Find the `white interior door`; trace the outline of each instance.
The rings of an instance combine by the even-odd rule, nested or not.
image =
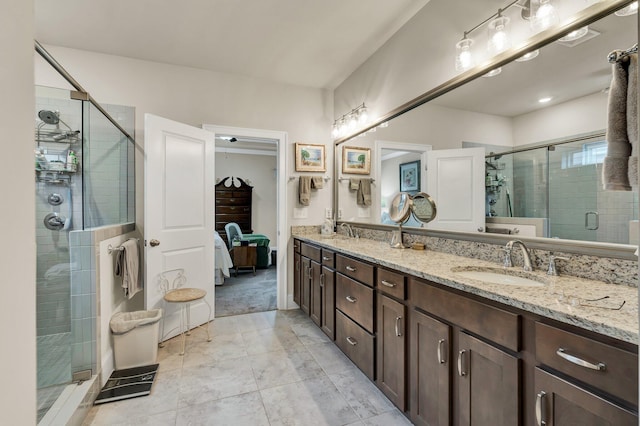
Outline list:
[[[468,148],[464,149],[442,150],[431,150],[427,155],[427,192],[435,201],[437,208],[436,218],[426,226],[427,228],[468,232],[484,232],[485,221],[484,148]]]
[[[158,279],[160,272],[177,268],[184,268],[187,281],[186,286],[201,288],[207,291],[207,300],[213,309],[214,299],[214,134],[205,130],[145,113],[145,227],[144,231],[146,264],[145,273],[146,286],[145,297],[145,308],[150,309],[164,306]],[[165,331],[175,329],[167,338],[178,334],[179,312],[175,306],[168,305],[165,312]],[[208,306],[202,301],[191,306],[191,326],[205,323],[209,316]]]

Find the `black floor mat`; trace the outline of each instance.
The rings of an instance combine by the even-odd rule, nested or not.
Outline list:
[[[149,395],[156,375],[159,364],[132,368],[114,371],[102,389],[94,403],[95,405],[110,402],[131,398]]]

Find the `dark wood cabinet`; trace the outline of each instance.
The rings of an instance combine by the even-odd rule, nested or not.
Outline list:
[[[401,411],[405,411],[406,405],[406,306],[382,294],[378,294],[377,311],[377,385],[385,394]]]
[[[249,234],[253,233],[252,226],[252,191],[253,187],[247,184],[243,179],[235,177],[225,177],[219,183],[215,185],[215,229],[228,246],[225,224],[234,222],[238,224],[243,234]],[[234,180],[239,181],[240,185],[236,187]]]
[[[638,424],[637,414],[620,407],[570,382],[536,367],[535,372],[535,394],[536,400],[529,402],[535,404],[536,425],[555,426],[576,426],[580,425],[617,426],[634,426]]]
[[[311,261],[308,257],[301,256],[301,266],[302,270],[301,272],[300,295],[300,307],[302,311],[309,315],[310,311],[311,297]]]
[[[375,366],[374,362],[375,344],[375,337],[369,333],[339,310],[336,310],[336,344],[370,380],[375,381]]]
[[[326,266],[322,266],[322,271],[320,280],[321,286],[321,296],[322,300],[321,305],[321,329],[331,340],[335,340],[335,271]]]
[[[294,253],[293,284],[293,299],[295,303],[299,306],[301,306],[301,282],[302,270],[301,257],[299,253]]]
[[[519,359],[499,349],[464,332],[459,332],[458,340],[457,363],[456,373],[458,386],[457,399],[454,404],[454,410],[459,414],[457,425],[492,426],[515,426],[520,424],[520,382]]]
[[[309,280],[310,297],[309,304],[309,315],[310,317],[316,325],[321,326],[322,295],[321,280],[321,265],[317,262],[311,259],[310,263]]]
[[[410,326],[411,333],[410,344],[410,358],[409,377],[411,393],[410,408],[410,418],[414,424],[424,426],[446,426],[450,424],[451,402],[451,327],[446,324],[414,309],[411,313]]]

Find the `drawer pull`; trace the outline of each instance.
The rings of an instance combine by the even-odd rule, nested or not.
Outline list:
[[[446,363],[446,359],[443,356],[444,351],[444,347],[445,339],[439,339],[438,344],[437,351],[437,355],[439,363],[442,364]]]
[[[323,261],[327,261],[331,260],[331,258],[326,256],[323,256],[322,259]]]
[[[351,303],[355,303],[357,302],[357,298],[350,296],[346,296],[345,299]]]
[[[466,376],[467,372],[465,371],[466,369],[464,365],[464,359],[466,350],[463,350],[459,351],[457,367],[458,367],[458,372],[459,376],[463,377]]]
[[[347,342],[351,345],[353,346],[357,345],[357,341],[351,337],[349,336],[347,337],[346,338]]]
[[[396,318],[395,325],[395,331],[396,337],[401,337],[402,335],[399,329],[399,322],[402,318],[401,316],[397,316]]]
[[[320,276],[320,287],[323,288],[325,283],[325,275],[323,272]]]
[[[346,266],[345,269],[351,272],[355,272],[356,270],[356,268],[351,266]]]
[[[568,353],[562,348],[558,348],[556,354],[566,360],[574,364],[590,369],[598,371],[603,371],[606,369],[606,365],[603,363],[599,363],[595,364],[584,360]]]
[[[548,425],[544,417],[546,413],[546,406],[545,401],[546,401],[545,397],[546,393],[544,391],[540,391],[536,396],[536,404],[535,409],[536,421],[538,426],[543,426]]]
[[[385,280],[381,280],[381,284],[387,287],[388,287],[392,288],[396,286],[396,284]]]

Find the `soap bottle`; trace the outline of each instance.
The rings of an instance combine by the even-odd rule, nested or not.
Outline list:
[[[74,173],[77,169],[77,158],[75,153],[73,150],[69,150],[67,155],[66,162],[66,169],[69,171],[73,171]]]

